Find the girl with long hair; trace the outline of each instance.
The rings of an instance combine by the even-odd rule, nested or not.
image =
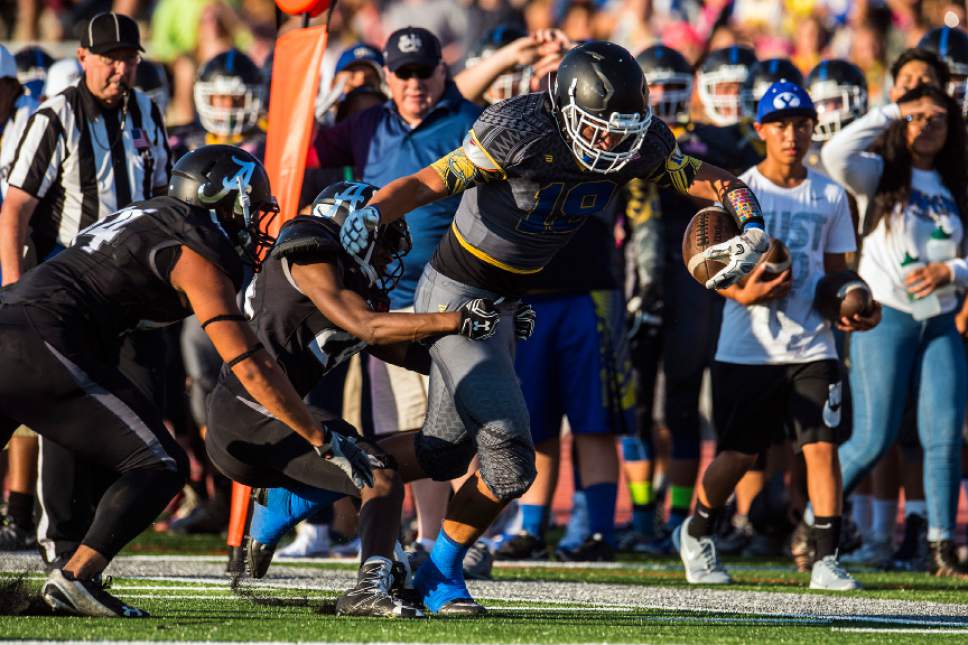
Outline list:
[[[964,350],[954,319],[960,302],[958,289],[968,286],[968,262],[964,257],[965,219],[968,215],[968,172],[966,168],[966,133],[959,104],[934,85],[919,85],[893,103],[873,110],[839,132],[823,147],[822,158],[831,176],[854,194],[863,217],[859,272],[883,307],[883,320],[877,328],[851,338],[850,354],[854,420],[852,437],[838,449],[846,493],[853,489],[897,438],[909,392],[916,394],[918,432],[924,453],[924,478],[932,568],[936,575],[968,577],[958,561],[954,539],[960,472],[961,433],[968,394],[968,372]]]

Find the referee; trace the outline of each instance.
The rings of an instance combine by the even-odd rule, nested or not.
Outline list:
[[[80,230],[135,201],[145,200],[166,192],[171,166],[170,154],[161,112],[146,94],[132,88],[142,51],[137,24],[127,16],[103,12],[80,26],[77,58],[83,70],[82,80],[43,102],[31,118],[21,139],[8,176],[9,185],[0,213],[0,268],[3,286],[17,281],[25,270],[67,248]],[[38,495],[41,511],[37,534],[45,560],[50,563],[70,556],[84,535],[101,492],[112,482],[87,464],[76,462],[73,455],[50,441],[41,440]],[[118,361],[123,372],[150,398],[162,404],[165,340],[155,332],[136,332],[127,338]]]
[[[25,268],[25,249],[32,251],[39,262],[69,245],[78,231],[134,201],[145,200],[166,191],[171,163],[161,112],[148,96],[133,88],[141,47],[138,26],[131,18],[113,13],[97,14],[84,26],[77,57],[85,73],[78,84],[45,101],[33,115],[21,140],[8,178],[9,186],[0,215],[0,264],[4,286],[17,281]]]

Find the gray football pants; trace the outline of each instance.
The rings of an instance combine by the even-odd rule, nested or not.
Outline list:
[[[502,317],[495,334],[487,340],[475,341],[456,334],[442,337],[434,342],[430,350],[432,360],[426,421],[416,441],[416,455],[423,469],[434,479],[443,481],[452,479],[464,473],[475,453],[479,456],[481,477],[495,495],[504,502],[519,497],[529,488],[535,477],[535,454],[530,432],[529,414],[514,369],[515,340],[513,318],[516,302],[503,302],[499,307]],[[428,264],[418,284],[415,297],[415,312],[432,313],[457,310],[465,301],[477,298],[499,299],[500,294],[462,284],[439,273]]]

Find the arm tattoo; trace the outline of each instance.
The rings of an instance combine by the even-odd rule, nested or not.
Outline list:
[[[480,184],[503,180],[504,174],[498,171],[490,171],[480,168],[468,157],[462,145],[430,165],[443,181],[449,194],[453,196]]]

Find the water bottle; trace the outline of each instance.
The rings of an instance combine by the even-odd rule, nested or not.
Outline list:
[[[942,263],[948,260],[955,258],[958,252],[957,245],[949,234],[940,226],[936,226],[926,244],[926,258],[929,263],[934,262]],[[950,283],[936,289],[933,293],[938,295],[939,300],[949,297],[955,297],[956,288],[954,284]]]
[[[908,292],[908,299],[911,305],[912,315],[914,319],[919,321],[928,319],[941,313],[941,306],[939,298],[935,292],[921,298],[917,298],[912,294]],[[902,273],[902,281],[904,281],[904,288],[907,289],[906,282],[907,276],[914,271],[926,267],[925,263],[916,258],[906,253],[901,263]]]

